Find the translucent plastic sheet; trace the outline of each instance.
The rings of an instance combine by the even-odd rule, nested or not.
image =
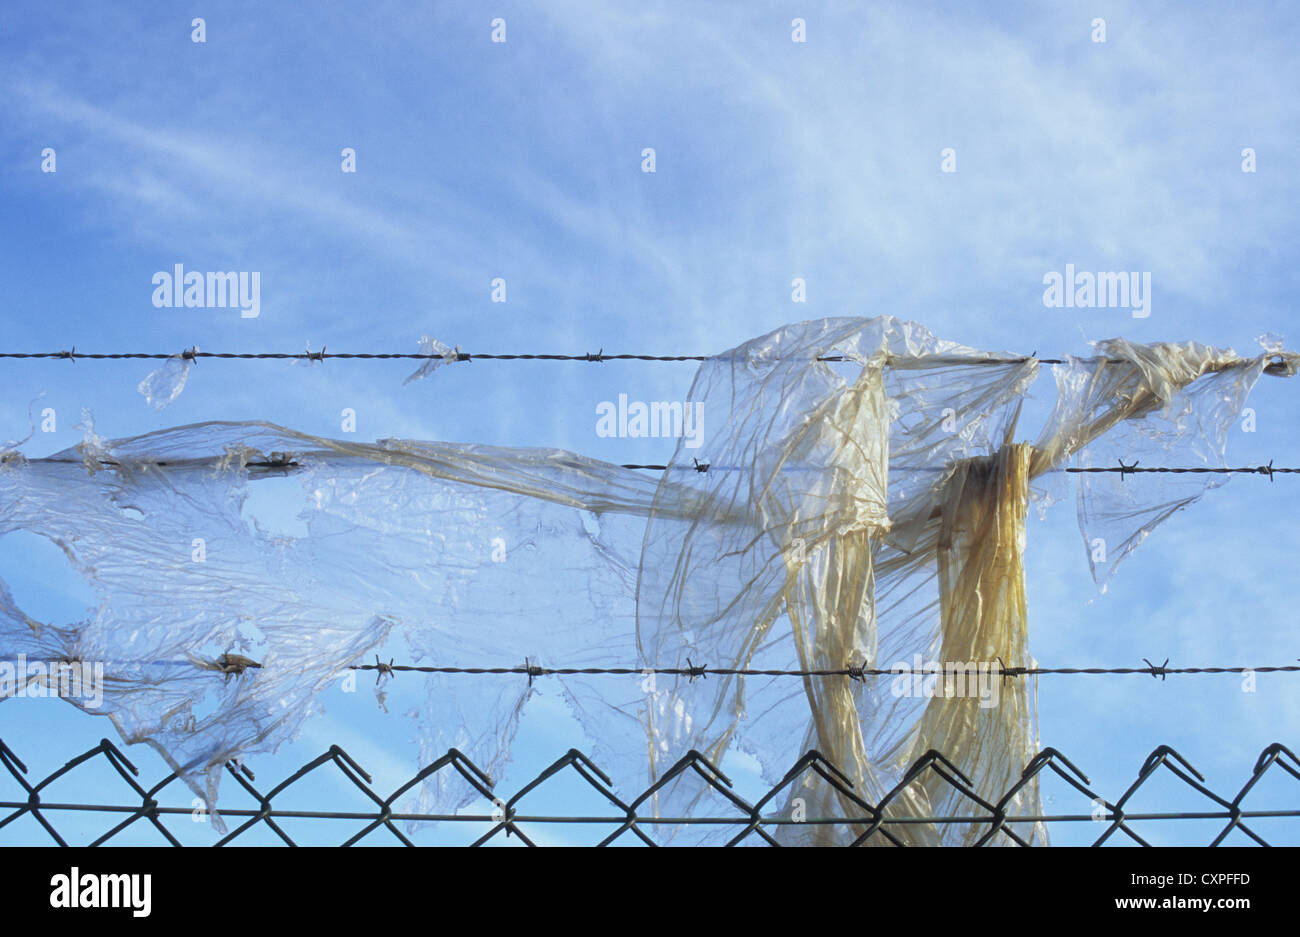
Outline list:
[[[767,335],[703,366],[691,393],[729,435],[709,441],[709,451],[739,471],[708,474],[709,512],[744,511],[742,525],[682,524],[652,515],[641,573],[640,646],[660,666],[705,660],[724,666],[832,668],[860,662],[870,667],[1033,666],[1028,654],[1022,555],[1029,482],[1077,457],[1079,464],[1114,463],[1112,453],[1165,465],[1223,465],[1226,434],[1261,371],[1293,375],[1296,356],[1269,353],[1248,359],[1198,345],[1102,343],[1099,356],[1057,366],[1058,404],[1033,447],[1013,443],[1022,398],[1036,375],[1037,362],[981,353],[935,339],[918,325],[887,319],[808,322]],[[771,782],[805,750],[815,748],[846,770],[859,795],[874,803],[903,782],[905,770],[927,751],[938,750],[970,778],[974,791],[993,801],[1009,788],[1037,748],[1031,680],[989,681],[991,706],[971,694],[941,698],[926,681],[868,676],[862,681],[811,678],[792,692],[780,679],[678,680],[655,706],[656,761],[660,770],[693,746],[717,758],[733,742],[757,758]],[[1222,478],[1210,475],[1160,475],[1119,487],[1102,475],[1083,475],[1079,522],[1088,542],[1103,529],[1114,547],[1098,581],[1161,520]],[[917,817],[974,809],[933,773],[902,789],[889,813]],[[791,794],[784,815],[825,816],[853,809],[810,772]],[[895,833],[911,843],[968,842],[976,832],[961,825],[917,825]],[[851,841],[853,833],[828,826],[783,826],[786,842]],[[698,791],[683,784],[660,797],[666,815],[688,813]],[[1013,815],[1039,813],[1036,786],[1030,783],[1007,809]],[[845,414],[878,413],[882,385],[890,416],[856,423]],[[862,365],[858,376],[839,377],[844,365],[815,360],[834,356]],[[774,712],[805,712],[802,734]],[[693,574],[690,558],[709,556],[709,575]],[[1045,832],[1010,824],[1023,837],[1041,839]],[[885,502],[888,518],[866,507]]]
[[[183,391],[195,359],[191,356],[174,355],[166,359],[161,367],[151,372],[138,384],[137,389],[145,398],[147,404],[156,411],[161,411],[175,401]]]
[[[274,749],[320,709],[320,692],[396,636],[423,662],[444,666],[685,667],[812,669],[960,664],[972,670],[963,688],[943,677],[564,677],[564,695],[601,766],[619,781],[651,783],[692,748],[718,762],[734,746],[756,758],[771,783],[810,747],[844,770],[857,795],[873,803],[904,782],[904,770],[929,749],[941,750],[983,797],[998,798],[1037,749],[1032,681],[991,677],[991,667],[1030,666],[1024,584],[1025,520],[1033,482],[1072,460],[1084,465],[1134,458],[1178,465],[1223,465],[1226,431],[1261,372],[1294,374],[1296,356],[1274,350],[1250,359],[1192,344],[1138,346],[1117,340],[1056,368],[1057,406],[1034,444],[1015,439],[1021,400],[1038,373],[1037,361],[981,352],[937,339],[917,324],[886,318],[820,320],[787,326],[703,363],[688,398],[704,406],[716,431],[699,450],[682,445],[663,475],[621,468],[564,451],[401,441],[345,443],[260,423],[200,423],[106,444],[89,429],[82,445],[44,460],[7,452],[0,467],[0,533],[29,530],[58,543],[101,597],[85,621],[36,623],[0,590],[0,657],[105,662],[104,706],[127,742],[149,742],[214,806],[221,765],[231,758]],[[418,741],[427,760],[455,746],[492,771],[503,765],[531,690],[525,680],[430,677]],[[1117,486],[1110,475],[1081,475],[1079,510],[1084,539],[1106,538],[1109,559],[1094,570],[1099,582],[1155,525],[1222,477],[1159,475]],[[304,534],[272,534],[249,524],[240,512],[250,487],[284,476],[300,493]],[[902,787],[889,811],[924,817],[970,807],[935,775],[923,774]],[[804,775],[778,809],[814,818],[856,809],[815,775]],[[687,774],[662,788],[655,804],[664,816],[687,816],[710,796]],[[911,824],[892,829],[905,843],[967,843],[977,834],[960,824]],[[789,843],[849,842],[863,831],[791,823],[780,834]],[[431,781],[420,793],[423,808],[453,811],[463,795]],[[1025,786],[1010,815],[1038,813],[1037,788]],[[1019,835],[1042,840],[1044,831],[1020,822]],[[709,472],[692,467],[704,451]]]

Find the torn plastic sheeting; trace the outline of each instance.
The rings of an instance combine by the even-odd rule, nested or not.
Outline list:
[[[1160,464],[1164,455],[1222,466],[1227,430],[1270,355],[1248,359],[1199,345],[1104,343],[1099,356],[1057,366],[1058,406],[1033,449],[1014,449],[1015,420],[1038,365],[941,342],[916,324],[882,320],[825,320],[787,327],[704,364],[690,393],[727,432],[708,441],[710,457],[748,470],[706,477],[707,511],[689,524],[651,514],[639,581],[639,643],[647,662],[679,668],[689,659],[723,667],[792,668],[885,667],[920,656],[931,663],[1030,666],[1023,601],[1023,521],[1029,481],[1075,456],[1087,463],[1105,434],[1123,425],[1132,454]],[[721,677],[705,681],[671,680],[651,703],[653,771],[660,774],[693,747],[717,762],[733,743],[759,760],[770,783],[804,751],[814,747],[847,772],[859,796],[876,803],[905,781],[905,769],[931,748],[940,750],[970,777],[975,792],[997,799],[1036,750],[1031,681],[1021,683],[1002,704],[984,709],[968,698],[931,703],[920,694],[896,695],[891,678],[807,680],[793,691],[781,682]],[[1080,486],[1080,521],[1086,537],[1104,519],[1117,543],[1134,543],[1164,517],[1171,501],[1186,505],[1213,482],[1213,476],[1161,476],[1150,485],[1130,486],[1142,503],[1114,511],[1091,475]],[[853,808],[818,777],[809,774],[791,792],[785,816],[842,815]],[[930,777],[902,789],[891,806],[891,815],[933,816],[941,796]],[[897,835],[912,843],[968,842],[980,827],[907,825]],[[657,805],[667,815],[688,815],[703,792],[691,779],[662,790]],[[788,842],[830,842],[853,838],[853,832],[824,825],[785,825],[778,836]],[[818,358],[840,354],[864,365],[851,384]],[[1037,784],[1029,783],[1008,810],[1013,816],[1037,813]],[[820,478],[781,470],[797,453],[825,468]],[[712,525],[710,514],[744,510],[741,525]],[[792,720],[773,713],[801,707],[807,731],[791,733]],[[879,413],[882,388],[891,416],[856,422],[861,413]],[[974,515],[984,520],[971,531],[952,526]],[[887,521],[863,505],[887,504]],[[1294,355],[1273,371],[1294,373]],[[1182,488],[1171,500],[1168,478]],[[691,455],[679,446],[675,465]]]
[[[344,443],[259,423],[201,423],[106,444],[87,429],[86,443],[50,459],[9,458],[0,474],[0,531],[31,530],[58,543],[102,597],[85,621],[44,626],[0,601],[0,653],[106,661],[105,708],[127,741],[148,741],[214,806],[221,765],[230,758],[274,749],[319,709],[321,690],[398,633],[422,660],[446,666],[497,666],[525,659],[552,666],[724,667],[827,668],[926,660],[1029,666],[1021,560],[1030,480],[1074,457],[1086,462],[1117,433],[1136,455],[1221,464],[1226,430],[1267,362],[1193,345],[1105,345],[1102,355],[1057,366],[1058,407],[1033,446],[1014,442],[1019,407],[1039,366],[936,339],[920,325],[884,318],[822,320],[788,326],[702,364],[689,398],[707,405],[723,435],[708,441],[709,458],[736,471],[641,473],[560,451],[398,441]],[[580,677],[562,678],[566,698],[598,761],[617,778],[654,780],[692,747],[718,762],[732,745],[756,756],[771,782],[807,748],[816,748],[846,771],[858,795],[874,803],[903,782],[905,768],[932,747],[943,751],[982,795],[999,797],[1036,749],[1031,682],[1008,681],[1000,703],[894,694],[890,679],[687,678]],[[493,772],[503,766],[531,688],[522,682],[432,676],[418,735],[424,759],[456,746]],[[1166,476],[1124,489],[1141,503],[1116,505],[1106,487],[1083,475],[1079,507],[1085,538],[1100,525],[1127,544],[1217,480],[1206,476]],[[306,535],[278,538],[249,526],[240,513],[250,483],[291,463],[302,492]],[[920,817],[951,804],[952,794],[925,775],[899,793],[890,811]],[[853,808],[817,778],[804,777],[790,790],[811,816]],[[893,834],[912,843],[967,842],[979,831],[961,824],[908,825]],[[667,815],[685,815],[701,805],[700,787],[687,776],[665,787],[654,804]],[[780,828],[787,842],[835,842],[860,833],[818,824]],[[229,652],[246,654],[264,667],[225,676],[194,665]],[[421,791],[423,809],[454,810],[464,798],[434,777]],[[1009,809],[1012,817],[1038,811],[1032,782]],[[195,537],[205,539],[206,563],[192,560]],[[695,452],[679,448],[672,466],[689,465]],[[1012,824],[1025,837],[1040,838],[1043,831]],[[648,746],[627,739],[635,725]]]
[[[182,353],[168,357],[161,366],[149,372],[137,385],[138,392],[143,395],[148,406],[157,411],[161,411],[176,401],[184,390],[191,370],[196,360],[197,346]],[[419,343],[419,353],[430,356],[417,370],[407,377],[404,383],[420,380],[432,374],[445,364],[455,362],[460,358],[460,348],[452,348],[429,336],[423,336]],[[309,343],[305,351],[306,357],[295,358],[291,363],[312,366],[324,359],[324,349],[313,354]]]
[[[137,389],[145,398],[148,405],[157,411],[161,411],[175,401],[183,391],[195,359],[193,354],[198,348],[192,348],[188,352],[168,357],[161,367],[150,372],[138,385]]]
[[[429,336],[422,336],[419,345],[419,353],[426,355],[435,356],[428,359],[403,382],[408,384],[414,381],[421,380],[433,373],[445,364],[457,361],[460,353],[458,347],[454,349]]]
[[[213,806],[224,761],[252,752],[273,750],[318,709],[320,693],[400,626],[419,658],[464,666],[494,666],[531,655],[595,665],[634,654],[633,588],[639,535],[632,525],[594,519],[588,509],[612,508],[644,519],[657,493],[656,479],[555,450],[513,450],[431,443],[344,444],[263,424],[207,424],[187,426],[106,444],[87,426],[85,443],[44,460],[11,459],[0,474],[0,531],[30,530],[58,544],[101,596],[100,606],[85,620],[56,628],[33,621],[11,604],[0,609],[3,658],[103,660],[107,681],[103,708],[128,742],[147,741]],[[422,740],[463,746],[488,767],[505,758],[484,747],[526,694],[512,681],[466,690],[466,719],[481,725],[429,724]],[[302,491],[306,537],[274,537],[248,524],[240,513],[249,486],[291,461]],[[228,651],[245,654],[264,667],[227,678],[188,661],[213,661]],[[567,596],[554,589],[555,563],[563,563],[580,589]],[[490,561],[496,538],[508,544],[509,563]],[[203,540],[204,562],[194,562],[195,538]]]
[[[1118,362],[1102,368],[1089,365],[1089,359],[1069,359],[1069,365],[1056,367],[1057,404],[1040,440],[1031,473],[1037,476],[1076,451],[1079,467],[1128,464],[1139,458],[1145,464],[1224,467],[1228,430],[1235,424],[1256,381],[1263,374],[1294,376],[1298,358],[1264,341],[1264,353],[1249,360],[1192,342],[1142,346],[1117,339],[1097,344],[1099,353]],[[1228,475],[1161,475],[1138,486],[1116,474],[1078,475],[1078,506],[1080,527],[1095,580],[1104,589],[1118,565],[1163,520],[1228,480]],[[1093,546],[1099,539],[1105,546],[1106,560],[1095,559]]]

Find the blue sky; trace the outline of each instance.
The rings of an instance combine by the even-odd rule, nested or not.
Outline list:
[[[1263,331],[1294,339],[1298,185],[1300,12],[1291,4],[1035,4],[635,3],[294,5],[204,2],[201,6],[7,3],[0,12],[0,280],[6,298],[2,350],[165,351],[413,351],[423,333],[473,352],[715,353],[787,322],[826,316],[895,314],[974,347],[1047,355],[1086,353],[1090,339],[1194,340],[1253,352]],[[23,449],[41,456],[76,443],[82,407],[105,438],[208,419],[264,419],[323,435],[339,435],[341,410],[356,410],[358,439],[394,437],[562,447],[614,462],[666,461],[668,441],[598,438],[594,406],[613,398],[682,399],[693,364],[463,363],[404,387],[409,362],[200,362],[176,403],[155,413],[136,390],[149,362],[0,361],[0,439],[26,437],[29,405],[56,410],[57,431],[37,434]],[[1293,662],[1296,484],[1239,477],[1157,531],[1098,598],[1069,505],[1029,525],[1032,652],[1043,665],[1242,664]],[[1109,797],[1117,797],[1154,745],[1171,743],[1230,795],[1268,741],[1296,744],[1300,682],[1279,674],[1246,695],[1235,677],[1043,677],[1038,688],[1042,743],[1067,751]],[[414,754],[363,691],[332,706],[291,750],[254,767],[273,778],[337,740],[380,776],[409,776]],[[0,736],[46,772],[110,730],[56,704],[14,703],[0,709]],[[34,616],[82,615],[87,601],[55,551],[12,536],[0,542],[0,574]],[[259,270],[262,315],[247,320],[231,309],[155,309],[150,277],[179,263],[192,270]],[[1081,270],[1151,271],[1154,288],[1148,319],[1121,309],[1045,309],[1042,276],[1069,263]],[[1297,385],[1264,377],[1252,398],[1258,431],[1230,434],[1230,462],[1299,465]],[[580,740],[555,708],[528,717],[516,765],[521,780]],[[357,173],[340,172],[342,148],[356,149]],[[791,303],[792,278],[807,280],[807,303]],[[492,17],[506,20],[506,43],[490,42]],[[791,42],[792,18],[807,20],[807,42]],[[192,17],[206,19],[206,43],[191,42]],[[507,280],[507,303],[490,302],[495,277]],[[57,172],[40,172],[43,148],[56,150]],[[939,171],[943,148],[955,149],[957,172]],[[655,148],[656,172],[642,173],[643,148]],[[1256,151],[1257,172],[1241,172],[1244,148]],[[1106,20],[1106,42],[1091,41],[1096,17]]]

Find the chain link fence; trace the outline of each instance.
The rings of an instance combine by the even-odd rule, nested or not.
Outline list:
[[[813,750],[801,757],[779,782],[753,803],[735,793],[731,779],[699,752],[691,751],[649,788],[629,800],[617,795],[613,781],[585,754],[573,748],[505,799],[486,773],[455,748],[423,768],[385,797],[373,791],[371,776],[337,744],[275,785],[261,788],[249,767],[231,762],[225,767],[235,784],[258,806],[220,811],[231,827],[214,845],[238,843],[260,826],[286,845],[299,845],[286,829],[287,820],[362,825],[359,830],[334,842],[347,846],[380,842],[415,845],[402,828],[421,823],[475,824],[486,830],[471,843],[477,846],[512,838],[536,846],[537,831],[551,824],[595,824],[611,828],[600,844],[664,845],[665,831],[703,824],[726,829],[726,844],[778,844],[774,833],[785,823],[845,825],[857,835],[852,845],[902,845],[892,831],[900,824],[969,824],[980,833],[975,845],[1029,845],[1015,828],[1030,823],[1094,823],[1100,831],[1092,845],[1150,845],[1132,825],[1137,822],[1182,820],[1223,821],[1209,845],[1218,845],[1235,830],[1258,845],[1272,845],[1251,826],[1259,820],[1300,819],[1300,787],[1295,788],[1295,809],[1246,810],[1245,799],[1269,772],[1281,772],[1300,782],[1300,760],[1280,742],[1265,747],[1239,791],[1229,799],[1209,790],[1202,775],[1176,750],[1161,745],[1147,757],[1133,783],[1113,802],[1094,792],[1088,778],[1058,750],[1045,748],[1026,765],[1018,782],[994,803],[974,792],[969,779],[940,753],[931,750],[913,764],[899,785],[874,805],[860,797],[842,771]],[[5,827],[28,816],[43,830],[42,841],[68,845],[57,824],[71,815],[99,814],[122,819],[90,845],[109,844],[135,824],[150,824],[170,845],[182,845],[168,824],[190,822],[196,808],[160,803],[163,792],[190,794],[174,772],[149,788],[138,782],[139,770],[113,743],[106,739],[35,783],[22,759],[0,739],[0,764],[27,795],[24,800],[0,800],[0,841],[5,841]],[[362,795],[368,810],[306,810],[278,808],[274,801],[318,770],[334,770]],[[398,811],[397,803],[441,771],[456,777],[482,798],[490,811],[443,814]],[[965,796],[970,812],[959,816],[911,817],[888,810],[892,801],[928,771]],[[67,803],[42,795],[53,783],[91,765],[106,763],[126,786],[126,802]],[[1054,776],[1092,804],[1088,813],[1028,816],[1004,812],[1017,793],[1031,781]],[[536,813],[536,794],[525,809],[523,799],[563,772],[580,780],[609,808],[598,816]],[[727,809],[710,816],[666,817],[653,815],[654,794],[683,775],[691,775]],[[1210,801],[1203,811],[1132,812],[1126,808],[1141,789],[1156,777],[1173,778]],[[783,810],[791,787],[812,773],[836,791],[851,808],[845,816],[792,817]],[[1300,843],[1298,824],[1289,843]]]

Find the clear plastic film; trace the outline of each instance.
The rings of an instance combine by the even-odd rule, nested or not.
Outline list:
[[[1294,373],[1294,356],[1270,353],[1249,359],[1194,344],[1138,346],[1117,340],[1057,368],[1058,405],[1034,446],[1014,441],[1022,399],[1037,374],[1037,361],[976,351],[936,339],[916,324],[880,319],[808,322],[762,337],[704,365],[691,394],[728,433],[707,442],[716,463],[703,487],[711,514],[739,516],[728,525],[650,517],[639,583],[638,627],[641,651],[656,666],[682,667],[690,660],[728,668],[833,669],[858,666],[936,671],[926,676],[809,677],[794,686],[780,678],[679,677],[661,691],[650,710],[653,769],[660,774],[693,747],[717,761],[733,743],[758,760],[771,784],[804,752],[814,748],[845,772],[856,795],[874,804],[893,793],[887,815],[925,817],[973,805],[933,771],[908,779],[907,769],[932,749],[945,755],[978,795],[994,803],[1016,782],[1037,748],[1032,679],[999,676],[1006,668],[1031,667],[1023,575],[1024,527],[1031,481],[1068,463],[1104,457],[1107,434],[1144,441],[1138,452],[1162,464],[1222,465],[1227,431],[1260,372]],[[1176,499],[1168,482],[1116,490],[1108,475],[1083,475],[1080,522],[1086,537],[1106,522],[1118,547],[1110,568],[1177,505],[1189,503],[1217,478],[1210,475],[1157,476],[1179,480]],[[806,772],[785,798],[784,816],[829,816],[863,812],[814,772]],[[909,824],[892,830],[906,844],[969,843],[981,831],[961,824]],[[688,775],[663,788],[656,804],[666,816],[687,815],[708,792]],[[777,837],[791,843],[851,842],[863,831],[820,824],[789,824]],[[1036,784],[1029,783],[1006,808],[1009,816],[1039,814]],[[1023,839],[1042,841],[1045,830],[1011,823]],[[677,465],[692,456],[682,446]]]
[[[771,783],[810,748],[841,769],[854,795],[874,804],[893,791],[889,814],[926,817],[961,807],[961,798],[932,774],[905,775],[925,752],[940,750],[980,796],[997,800],[1037,749],[1032,679],[997,679],[995,668],[1030,666],[1023,558],[1031,483],[1071,461],[1089,465],[1130,447],[1168,464],[1222,464],[1226,432],[1260,373],[1294,373],[1295,357],[1275,350],[1251,359],[1191,344],[1138,346],[1116,341],[1056,369],[1058,404],[1035,444],[1015,441],[1021,400],[1037,376],[1038,362],[943,342],[915,323],[884,319],[828,319],[787,326],[703,363],[689,395],[720,430],[699,450],[682,445],[660,477],[562,451],[403,441],[345,443],[260,423],[203,423],[106,443],[88,429],[82,445],[44,460],[7,452],[0,466],[0,532],[30,530],[57,543],[100,596],[83,621],[36,623],[0,587],[0,656],[105,662],[103,706],[126,741],[150,743],[214,807],[225,761],[274,748],[320,711],[322,691],[396,637],[423,663],[442,666],[743,667],[803,670],[963,665],[964,693],[933,692],[956,684],[946,674],[779,677],[571,676],[559,685],[600,766],[637,793],[694,748],[718,764],[733,746],[755,757]],[[532,688],[526,680],[429,675],[418,736],[425,761],[455,746],[494,774],[504,765]],[[1168,484],[1112,486],[1109,475],[1081,475],[1080,519],[1085,539],[1100,532],[1116,545],[1098,581],[1163,518],[1220,479],[1214,476],[1159,476]],[[262,531],[242,513],[251,488],[277,477],[294,488],[302,528],[290,534]],[[816,774],[804,773],[776,807],[813,818],[858,810]],[[664,786],[651,807],[676,817],[702,809],[710,795],[690,773]],[[968,843],[979,832],[956,824],[907,824],[890,829],[897,841],[920,844]],[[779,837],[790,843],[852,842],[863,830],[822,824],[788,824]],[[419,792],[424,809],[453,810],[468,798],[432,778]],[[1007,810],[1012,817],[1039,811],[1032,783]],[[1042,829],[1011,823],[1021,837],[1041,841]],[[693,470],[702,451],[710,470]]]
[[[1252,359],[1192,342],[1138,345],[1118,339],[1097,343],[1097,358],[1071,359],[1056,368],[1057,404],[1039,442],[1032,474],[1037,475],[1073,456],[1077,468],[1162,466],[1225,467],[1227,434],[1241,413],[1250,392],[1261,375],[1293,376],[1297,369],[1297,356],[1270,346]],[[1078,505],[1080,525],[1096,581],[1104,588],[1117,566],[1160,522],[1228,479],[1226,474],[1164,474],[1143,477],[1141,485],[1119,473],[1079,474]]]
[[[152,371],[138,384],[137,389],[145,398],[147,404],[156,411],[161,411],[174,402],[183,391],[195,360],[193,353],[196,349],[191,349],[189,352],[168,357],[162,366]]]

